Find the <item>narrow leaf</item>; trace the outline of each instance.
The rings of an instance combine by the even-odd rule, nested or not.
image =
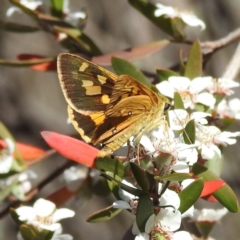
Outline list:
[[[174,95],[174,109],[185,109],[184,106],[183,100],[182,99],[179,93],[177,92],[175,92]]]
[[[195,41],[192,46],[190,50],[190,52],[187,61],[185,69],[184,76],[188,77],[189,79],[193,79],[202,75],[202,55],[200,43],[197,41]]]
[[[117,215],[123,210],[121,209],[111,207],[113,206],[108,206],[110,207],[101,210],[93,214],[86,219],[87,222],[95,223],[107,221],[113,218]]]
[[[135,179],[143,191],[147,191],[149,189],[149,185],[147,179],[146,180],[146,175],[145,170],[141,169],[139,166],[132,162],[130,162],[130,166]]]
[[[108,157],[110,156],[106,156],[104,157],[100,157],[97,159],[95,164],[96,164],[97,169],[102,170],[113,173],[113,174],[118,176],[122,178],[125,174],[125,168],[121,161],[117,160],[119,159]]]
[[[195,122],[193,118],[192,120],[190,120],[187,124],[185,128],[185,131],[183,132],[184,142],[187,144],[193,144],[195,143],[196,133]]]
[[[174,181],[183,181],[183,180],[192,178],[192,174],[184,173],[173,173],[168,175],[162,176],[155,176],[154,178],[157,180]]]
[[[179,196],[181,201],[180,206],[178,210],[182,213],[183,213],[186,211],[197,201],[201,194],[203,187],[203,181],[199,179],[195,181],[188,186],[181,192],[180,191]]]
[[[55,30],[60,33],[64,33],[73,40],[74,40],[76,44],[78,44],[81,49],[87,53],[93,55],[93,56],[97,56],[102,54],[100,50],[92,40],[85,34],[79,29],[73,28],[68,28],[64,27],[54,26],[54,30]]]
[[[7,22],[0,20],[0,29],[7,31],[15,32],[20,33],[27,33],[39,31],[41,29],[38,27],[32,26],[16,23],[11,22]]]
[[[150,88],[151,86],[151,84],[141,71],[138,70],[134,65],[127,61],[126,60],[114,57],[112,59],[112,65],[115,71],[118,75],[121,75],[126,74],[134,78],[146,86]]]
[[[51,14],[56,17],[62,18],[63,16],[63,10],[64,0],[51,0],[50,3],[51,10]]]
[[[146,195],[142,195],[139,200],[138,207],[137,205],[136,218],[136,222],[138,227],[140,231],[141,232],[145,232],[145,226],[148,219],[154,212],[153,204],[151,199],[150,197]]]

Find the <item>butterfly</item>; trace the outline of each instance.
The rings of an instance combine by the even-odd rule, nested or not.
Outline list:
[[[102,148],[103,155],[110,154],[122,146],[132,135],[135,139],[139,144],[141,137],[144,133],[149,131],[161,124],[161,119],[163,119],[164,113],[169,108],[170,104],[169,100],[158,92],[153,91],[132,77],[127,75],[123,75],[119,76],[79,56],[67,53],[63,53],[58,56],[57,65],[58,75],[61,88],[68,105],[68,115],[74,127],[78,131],[85,142],[95,145],[100,144]]]

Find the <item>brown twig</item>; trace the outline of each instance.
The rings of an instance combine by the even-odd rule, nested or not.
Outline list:
[[[72,166],[78,164],[72,161],[68,161],[54,171],[46,178],[42,181],[35,187],[29,191],[26,195],[27,200],[30,201],[41,189],[51,182],[56,178],[61,175],[64,170]],[[9,212],[10,208],[13,208],[20,205],[23,202],[21,201],[17,200],[8,204],[0,213],[0,219],[5,216]]]
[[[235,79],[237,76],[240,70],[240,41],[239,43],[234,54],[231,59],[226,68],[222,76],[222,78]]]
[[[200,43],[201,45],[202,51],[204,55],[215,52],[220,49],[227,46],[228,45],[238,40],[240,40],[240,28],[238,28],[231,32],[227,35],[220,39],[213,41],[208,41]]]

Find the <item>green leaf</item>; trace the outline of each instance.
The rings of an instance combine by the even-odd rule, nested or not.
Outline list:
[[[39,31],[41,29],[38,27],[32,26],[21,24],[11,22],[7,22],[0,20],[0,29],[7,31],[15,32],[20,33],[27,33]]]
[[[215,192],[213,194],[214,197],[225,207],[231,212],[239,212],[239,204],[236,196],[232,189],[227,184],[225,185]],[[192,170],[195,175],[199,178],[202,178],[203,181],[216,180],[223,180],[216,175],[205,167],[197,163],[196,162],[193,166]]]
[[[142,195],[139,200],[138,207],[137,205],[136,218],[136,222],[138,227],[140,231],[141,232],[145,232],[145,225],[148,219],[154,212],[153,204],[151,198],[147,195]]]
[[[186,179],[190,179],[192,176],[192,174],[184,173],[173,173],[171,174],[170,174],[162,176],[157,176],[153,177],[157,180],[173,181],[182,181]]]
[[[94,56],[102,55],[101,51],[91,39],[79,29],[73,28],[68,28],[64,27],[54,26],[53,29],[60,33],[65,33],[69,37],[78,45],[81,50],[88,54],[90,54]]]
[[[63,16],[63,10],[64,0],[51,0],[50,3],[51,10],[51,14],[56,17],[62,18]]]
[[[156,6],[145,0],[128,0],[130,4],[145,16],[164,32],[174,37],[175,39],[176,40],[181,41],[185,39],[184,29],[186,25],[181,19],[177,17],[175,18],[168,18],[165,16],[155,17],[154,12],[158,9]]]
[[[0,202],[4,202],[2,201],[4,200],[8,197],[11,192],[13,188],[17,183],[18,182],[18,178],[16,178],[8,185],[4,186],[1,188],[0,189]]]
[[[192,46],[189,53],[185,69],[184,76],[188,77],[189,79],[193,79],[202,75],[202,55],[200,43],[197,41],[195,41]]]
[[[149,88],[151,88],[151,84],[141,71],[138,70],[134,65],[127,61],[123,59],[115,57],[112,57],[112,66],[115,72],[119,75],[127,74],[128,75],[134,78]]]
[[[122,178],[125,174],[125,168],[121,161],[115,158],[112,158],[108,156],[105,157],[96,159],[96,167],[100,170],[102,170],[110,172],[114,174],[115,175],[117,175]]]
[[[117,215],[122,211],[122,209],[114,208],[111,206],[108,207],[97,212],[93,214],[86,219],[87,222],[95,223],[107,221],[113,218]]]
[[[14,153],[16,157],[15,157],[17,160],[17,164],[15,164],[19,166],[15,166],[15,168],[17,171],[22,169],[20,168],[26,165],[25,164],[21,156],[19,151],[16,146],[16,142],[13,136],[12,135],[1,121],[0,124],[0,138],[5,139],[9,138],[14,144]]]
[[[161,83],[163,81],[168,80],[169,77],[174,76],[179,76],[179,75],[178,73],[173,71],[169,69],[161,69],[159,68],[155,71],[157,71],[157,75]]]
[[[183,135],[184,141],[186,144],[193,144],[195,143],[196,133],[195,122],[193,118],[192,120],[190,120],[187,124],[185,128],[185,131],[183,131]]]
[[[48,58],[44,58],[36,60],[27,60],[15,61],[11,61],[0,59],[0,65],[3,65],[13,67],[24,67],[31,66],[43,63],[50,62],[54,61],[54,58],[50,58],[50,57]]]
[[[47,230],[43,229],[44,230],[38,230],[37,227],[36,227],[32,225],[22,224],[20,227],[20,231],[22,236],[24,240],[50,240],[53,236],[54,232],[52,231]]]
[[[28,8],[23,4],[21,4],[19,0],[9,0],[11,3],[19,8],[25,13],[34,19],[38,19],[38,14],[34,11],[29,8]]]
[[[180,206],[178,210],[183,214],[186,211],[197,201],[200,196],[204,186],[203,183],[204,182],[200,179],[195,181],[185,188],[179,195],[181,201],[180,202]]]
[[[135,188],[132,187],[124,184],[116,179],[117,178],[112,177],[112,176],[105,173],[101,173],[101,176],[105,177],[106,179],[110,181],[115,185],[132,194],[132,195],[139,196],[143,195],[144,192],[142,190]]]
[[[145,170],[144,170],[134,163],[132,162],[130,162],[130,166],[135,179],[143,191],[147,191],[149,189],[149,185],[147,179],[146,180],[146,175]]]
[[[174,109],[185,109],[184,106],[183,100],[182,99],[179,93],[177,92],[175,92],[174,95]]]

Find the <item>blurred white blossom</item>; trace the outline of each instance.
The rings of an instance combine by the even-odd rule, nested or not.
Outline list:
[[[200,30],[204,30],[206,27],[205,23],[194,15],[188,12],[186,12],[180,11],[170,6],[166,6],[159,3],[157,3],[156,6],[159,9],[156,9],[154,13],[155,17],[158,17],[163,16],[167,18],[175,18],[177,17],[182,19],[184,23],[188,25],[194,27],[198,27],[198,26],[202,29]]]

